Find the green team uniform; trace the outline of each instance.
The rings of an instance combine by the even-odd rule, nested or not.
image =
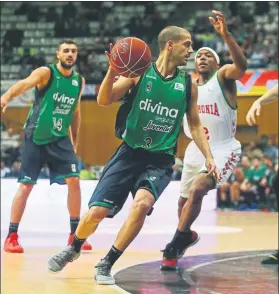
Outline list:
[[[67,77],[62,75],[59,71],[56,65],[52,64],[48,66],[51,71],[50,79],[45,87],[39,91],[36,86],[35,93],[35,101],[30,111],[24,127],[25,131],[25,141],[22,159],[22,165],[19,177],[19,182],[26,182],[35,183],[38,177],[43,164],[47,163],[50,169],[52,178],[64,178],[72,176],[78,176],[77,163],[77,159],[72,146],[68,133],[79,98],[80,93],[82,86],[82,78],[74,69],[71,75]]]
[[[191,78],[187,73],[178,69],[173,77],[169,78],[165,78],[161,76],[156,67],[155,63],[152,63],[147,71],[140,79],[138,83],[123,99],[116,118],[116,136],[120,138],[124,141],[117,150],[105,167],[101,178],[89,202],[89,207],[94,206],[103,206],[111,208],[111,216],[114,216],[122,207],[130,191],[134,196],[138,189],[145,189],[151,192],[157,200],[170,181],[172,172],[172,167],[177,146],[177,141],[184,115],[188,108],[191,95]]]

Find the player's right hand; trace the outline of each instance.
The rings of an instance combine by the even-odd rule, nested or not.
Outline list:
[[[118,74],[113,68],[111,65],[111,53],[110,53],[112,51],[113,45],[114,44],[110,43],[110,52],[107,51],[105,51],[105,53],[108,59],[109,63],[109,70],[108,68],[109,73],[115,76],[119,75]]]
[[[8,103],[5,98],[1,97],[1,109],[2,113],[4,113],[7,107]]]
[[[260,115],[261,107],[261,103],[259,101],[255,101],[252,106],[248,112],[246,116],[246,120],[249,125],[251,126],[256,123],[256,120],[255,115],[259,116]]]

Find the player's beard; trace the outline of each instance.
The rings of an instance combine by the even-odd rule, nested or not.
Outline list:
[[[65,63],[61,60],[60,59],[61,66],[66,69],[70,69],[74,66],[74,62],[73,64],[67,64]]]

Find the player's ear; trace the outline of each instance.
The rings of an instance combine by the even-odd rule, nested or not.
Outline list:
[[[56,56],[59,60],[59,51],[56,51]]]
[[[170,40],[168,42],[167,40],[166,47],[167,51],[171,52],[170,51],[173,49],[173,42],[174,41]]]

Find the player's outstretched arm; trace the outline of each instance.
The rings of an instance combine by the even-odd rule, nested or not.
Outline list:
[[[118,74],[110,65],[107,72],[107,73],[104,79],[101,84],[97,98],[97,101],[99,105],[103,106],[107,106],[118,100],[119,100],[124,97],[127,92],[136,84],[137,80],[137,79],[121,77],[115,82],[114,82],[116,77]],[[106,54],[110,64],[110,60],[111,56],[106,50]],[[110,52],[112,49],[112,44],[110,44]]]
[[[190,131],[193,139],[197,146],[200,150],[206,159],[206,165],[210,174],[214,174],[217,180],[219,179],[219,174],[211,152],[210,147],[205,135],[203,127],[202,127],[198,112],[197,103],[198,93],[197,84],[194,82],[192,82],[192,91],[191,100],[188,111],[187,112],[187,119]]]
[[[51,73],[49,68],[45,67],[40,67],[32,72],[28,77],[24,79],[19,81],[9,88],[7,92],[2,95],[1,100],[1,108],[4,113],[6,108],[7,106],[9,101],[10,101],[15,97],[38,85],[39,86],[45,86],[47,83],[50,77]]]
[[[71,138],[75,153],[77,151],[78,141],[80,125],[81,125],[81,114],[80,109],[81,97],[84,90],[85,84],[85,80],[86,79],[82,78],[82,87],[79,95],[79,99],[76,107],[72,122],[70,129],[70,138]]]
[[[237,80],[241,78],[244,74],[247,68],[247,61],[241,49],[233,37],[228,30],[226,20],[222,12],[217,11],[213,10],[212,13],[216,16],[216,21],[213,17],[209,17],[210,22],[211,22],[215,29],[221,36],[224,40],[228,47],[234,64],[229,65],[225,65],[219,70],[219,74],[223,75],[225,79],[230,79]]]
[[[256,119],[255,116],[259,116],[260,114],[262,104],[263,105],[268,104],[278,99],[278,84],[274,86],[263,95],[255,101],[249,110],[247,114],[246,119],[249,125],[252,125],[256,123]]]

